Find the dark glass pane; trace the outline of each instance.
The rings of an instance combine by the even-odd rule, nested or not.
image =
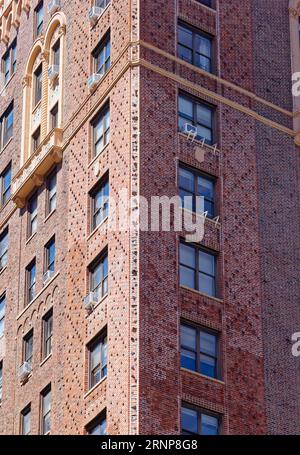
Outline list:
[[[101,378],[101,371],[99,367],[98,369],[93,372],[92,371],[91,383],[91,387],[92,387],[100,382]]]
[[[105,338],[102,343],[101,350],[101,362],[103,366],[107,365],[107,338]]]
[[[182,114],[189,119],[191,119],[192,122],[193,120],[193,102],[184,97],[180,96],[179,97],[179,102],[178,100],[179,108],[179,113]]]
[[[44,415],[50,411],[51,407],[51,393],[50,391],[44,396],[43,407]]]
[[[195,267],[196,262],[195,249],[182,243],[180,245],[180,264],[188,266],[192,268],[196,268]]]
[[[182,411],[181,415],[182,421],[182,430],[187,431],[191,433],[195,433],[196,434],[198,430],[197,425],[198,418],[197,413],[196,411],[188,408],[182,407]]]
[[[191,172],[183,168],[180,168],[179,172],[180,182],[180,186],[181,188],[193,193],[194,191],[194,174]]]
[[[99,422],[99,423],[92,427],[90,431],[89,432],[90,435],[105,435],[106,433],[106,418]]]
[[[212,109],[209,107],[202,104],[197,104],[197,122],[202,125],[208,127],[206,128],[211,128],[212,126]]]
[[[193,194],[181,189],[179,192],[181,199],[182,203],[182,207],[183,207],[187,210],[193,211]]]
[[[33,265],[30,271],[30,284],[33,284],[35,281],[36,271],[36,267],[37,266]]]
[[[7,130],[11,128],[13,124],[13,110],[11,110],[8,115],[6,119],[6,128]]]
[[[212,57],[211,56],[211,39],[210,39],[207,37],[200,35],[196,34],[195,37],[195,51],[200,54],[208,58]]]
[[[183,266],[180,266],[180,283],[182,286],[186,286],[193,289],[195,288],[195,271],[191,269],[189,269]]]
[[[212,0],[199,0],[199,2],[209,7],[213,6],[212,5]]]
[[[178,25],[178,42],[186,47],[190,48],[191,50],[193,47],[193,36],[192,31],[180,25],[179,27]]]
[[[200,273],[199,274],[199,291],[211,296],[215,296],[215,280],[214,278],[204,274]]]
[[[105,278],[103,284],[103,296],[107,294],[108,292],[108,278]]]
[[[207,376],[215,378],[216,376],[216,370],[215,359],[211,357],[209,357],[203,354],[201,354],[200,357],[200,373],[201,373]]]
[[[5,203],[8,199],[10,197],[11,191],[10,192],[11,184],[11,168],[8,168],[6,172],[4,173],[3,178],[3,203]]]
[[[195,54],[195,65],[204,70],[208,72],[211,72],[211,60],[203,55]]]
[[[196,371],[196,354],[192,352],[182,349],[181,352],[181,367],[194,371]]]
[[[204,435],[218,435],[218,419],[215,417],[209,415],[203,414],[201,416],[201,434]]]
[[[206,144],[211,145],[212,145],[212,130],[202,126],[198,124],[196,127],[197,127],[197,137],[202,140],[205,139]]]
[[[213,200],[214,196],[214,182],[211,180],[201,176],[199,176],[198,179],[198,194],[199,194],[205,197]]]
[[[184,132],[189,131],[187,132],[192,131],[192,130],[191,126],[185,126],[188,125],[192,125],[192,120],[187,119],[180,116],[178,118],[178,125],[179,131]]]
[[[30,432],[30,411],[29,411],[22,415],[22,434],[24,435],[28,435]]]
[[[214,204],[211,202],[205,199],[204,202],[204,211],[207,212],[209,218],[214,218]]]
[[[201,330],[200,335],[200,348],[201,352],[207,354],[211,356],[216,356],[217,346],[217,339],[215,335]]]
[[[191,50],[184,47],[179,44],[178,47],[178,57],[190,63],[192,63],[193,58],[193,54]]]
[[[199,269],[200,271],[213,276],[215,275],[215,256],[211,254],[207,253],[203,251],[199,251]]]
[[[99,341],[93,348],[93,349],[91,352],[91,370],[93,370],[100,364],[101,360],[101,344]]]
[[[44,421],[44,426],[43,430],[44,434],[46,434],[50,432],[51,428],[51,415],[49,414],[45,416]]]
[[[196,347],[197,333],[195,328],[187,326],[182,324],[181,327],[181,346],[183,346],[186,348],[188,348],[193,351],[196,351]]]
[[[49,247],[48,250],[48,270],[54,271],[55,265],[55,242],[52,242]]]

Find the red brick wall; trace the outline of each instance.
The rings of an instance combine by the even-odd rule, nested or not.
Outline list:
[[[264,408],[264,392],[260,271],[257,208],[256,164],[253,152],[255,148],[255,122],[247,116],[204,97],[217,106],[218,130],[218,144],[222,151],[221,158],[207,152],[205,162],[200,164],[194,159],[194,147],[177,134],[177,92],[182,86],[144,69],[142,73],[141,120],[141,195],[177,195],[177,176],[178,160],[218,177],[217,198],[222,225],[221,232],[207,224],[202,244],[219,252],[219,272],[222,301],[216,301],[187,290],[180,291],[178,273],[178,237],[173,233],[141,233],[141,268],[144,272],[141,284],[141,348],[144,353],[140,361],[141,432],[152,433],[166,432],[173,433],[180,431],[180,402],[183,400],[223,414],[223,432],[234,434],[260,434],[266,431]],[[221,66],[219,70],[223,77],[249,89],[253,83],[251,76],[251,18],[248,2],[236,4],[221,4],[218,21],[221,26]],[[179,372],[179,327],[180,317],[219,330],[221,334],[223,382],[219,384],[217,393],[215,381],[206,380],[190,373]],[[175,55],[175,36],[168,40],[168,33],[174,35],[174,12],[171,2],[162,6],[157,2],[143,3],[142,38]],[[185,6],[180,1],[179,16],[199,28],[215,33],[213,15],[199,5]],[[207,78],[169,63],[148,50],[145,55],[153,63],[214,91],[219,89]],[[163,22],[154,25],[145,17],[151,17],[160,5]],[[244,29],[232,26],[241,17],[246,18]],[[239,95],[235,99],[244,103],[249,103]],[[241,69],[235,61],[244,62]],[[234,7],[236,15],[228,14]]]
[[[283,134],[264,127],[257,122],[255,128],[259,210],[258,214],[260,231],[260,260],[263,314],[263,329],[265,364],[266,403],[268,434],[300,434],[299,374],[299,360],[291,355],[291,335],[299,330],[300,320],[299,293],[299,272],[297,264],[299,257],[299,149],[295,147],[292,140]],[[288,2],[279,2],[275,11],[271,10],[273,2],[265,1],[260,16],[255,9],[259,2],[253,3],[253,27],[260,32],[254,35],[254,40],[256,64],[254,70],[254,78],[256,91],[286,109],[291,109],[292,104],[291,91],[291,63],[289,40],[289,17],[286,13]],[[275,121],[282,121],[281,116],[268,113]],[[292,128],[292,119],[284,118],[285,123]],[[274,44],[278,39],[281,43],[280,47],[275,51]],[[265,113],[260,107],[257,112]]]

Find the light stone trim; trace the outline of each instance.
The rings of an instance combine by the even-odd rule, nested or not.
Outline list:
[[[140,175],[139,169],[140,157],[140,67],[133,67],[130,71],[131,78],[130,99],[131,106],[130,113],[131,140],[130,161],[131,178],[130,181],[130,195],[131,199],[136,201],[134,213],[135,220],[137,223],[135,229],[130,229],[129,239],[130,249],[130,271],[129,275],[130,283],[130,302],[129,325],[130,331],[129,338],[130,342],[129,353],[129,426],[129,435],[139,435],[139,292],[139,283],[140,279],[139,272],[139,264],[140,260],[139,255],[140,250],[139,246],[140,240],[139,227],[138,223],[139,217],[139,203],[140,189],[139,185]],[[139,39],[139,0],[131,0],[131,40],[135,40]],[[139,61],[139,46],[130,45],[130,61]]]
[[[21,19],[21,15],[23,11],[27,14],[30,10],[31,6],[31,0],[0,0],[0,41],[6,44],[8,44],[10,40],[11,29],[12,25],[15,29],[18,29],[20,25]]]
[[[65,70],[65,52],[66,30],[66,20],[65,15],[61,12],[57,12],[52,17],[48,25],[45,35],[36,40],[29,54],[26,66],[25,75],[22,82],[23,88],[23,105],[22,128],[21,159],[21,166],[27,161],[31,154],[32,141],[31,137],[38,125],[41,127],[41,142],[51,130],[51,120],[50,109],[56,101],[59,105],[58,118],[58,127],[62,127],[63,119],[62,109],[63,105],[63,77]],[[52,63],[51,41],[56,32],[60,40],[60,63],[59,76],[54,91],[48,78],[48,70]],[[42,64],[42,97],[39,116],[34,108],[34,93],[32,80],[35,64],[39,58]]]

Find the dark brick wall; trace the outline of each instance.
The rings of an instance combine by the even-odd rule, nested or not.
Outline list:
[[[262,294],[264,355],[265,363],[265,382],[266,394],[265,399],[267,415],[267,429],[270,434],[300,434],[300,408],[300,362],[291,355],[291,334],[299,330],[300,320],[299,293],[299,243],[300,239],[299,228],[299,179],[300,171],[299,148],[294,146],[293,141],[285,135],[263,126],[257,122],[255,126],[258,192],[258,206],[261,282]],[[252,6],[253,10],[253,28],[255,64],[253,72],[255,91],[266,98],[287,109],[292,110],[291,77],[291,64],[289,34],[288,0],[277,2],[274,9],[274,1],[270,0],[264,2],[254,1]],[[265,114],[264,110],[258,107],[258,112]]]

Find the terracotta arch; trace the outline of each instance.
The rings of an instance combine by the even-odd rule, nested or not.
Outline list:
[[[51,46],[53,37],[57,31],[60,39],[60,56],[59,75],[57,80],[50,84],[48,83],[45,88],[45,97],[47,98],[44,105],[47,105],[47,112],[45,118],[45,125],[47,134],[51,129],[51,119],[50,112],[54,105],[58,102],[58,127],[61,127],[63,120],[63,114],[62,110],[63,100],[63,84],[64,62],[65,44],[66,22],[66,16],[61,12],[57,12],[52,18],[45,33],[44,49],[44,53],[47,59],[47,64],[51,66]]]
[[[65,15],[61,12],[57,12],[51,19],[43,38],[38,38],[31,49],[29,55],[26,65],[23,83],[23,91],[22,150],[21,166],[28,160],[31,154],[31,141],[32,135],[37,126],[40,125],[40,141],[42,142],[51,129],[50,115],[51,103],[58,101],[59,108],[58,113],[58,128],[62,125],[63,76],[66,21]],[[49,59],[51,42],[54,34],[59,28],[61,43],[61,64],[59,68],[59,75],[57,79],[57,83],[58,91],[54,90],[48,79]],[[42,58],[42,99],[36,110],[33,104],[33,89],[32,82],[34,65],[39,54]]]
[[[25,73],[23,81],[23,103],[22,126],[22,144],[21,165],[23,165],[30,156],[31,141],[32,109],[32,82],[34,65],[38,57],[42,54],[43,50],[43,44],[41,38],[34,43],[34,44],[29,54],[25,69]]]
[[[29,76],[28,75],[32,76],[32,73],[35,61],[39,54],[41,54],[43,51],[43,44],[41,40],[39,38],[39,40],[35,42],[30,52],[27,62],[25,70],[25,76]]]
[[[65,27],[66,25],[66,20],[65,15],[61,12],[57,12],[52,18],[49,24],[45,33],[45,35],[44,50],[49,52],[52,38],[54,34],[58,27]]]

